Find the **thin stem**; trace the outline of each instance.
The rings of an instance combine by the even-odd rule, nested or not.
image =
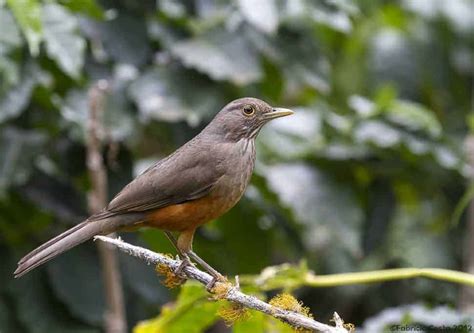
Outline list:
[[[406,279],[423,277],[456,283],[470,286],[474,286],[474,275],[466,273],[446,269],[432,268],[400,268],[398,269],[392,269],[372,271],[352,273],[325,275],[315,275],[314,273],[308,272],[302,282],[303,285],[315,287],[322,287],[344,285],[357,284],[374,283],[386,281]]]
[[[98,212],[107,205],[107,172],[104,165],[101,151],[102,145],[100,134],[102,127],[100,117],[103,110],[102,100],[108,84],[106,80],[101,80],[90,89],[89,94],[89,113],[87,137],[87,165],[92,186],[89,196],[89,210],[91,214]],[[108,333],[125,333],[127,329],[123,291],[119,267],[115,249],[108,247],[104,244],[98,244],[99,256],[101,262],[102,272],[105,287],[106,309],[104,324],[105,331]]]

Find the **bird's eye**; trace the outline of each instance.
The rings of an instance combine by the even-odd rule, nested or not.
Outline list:
[[[255,111],[254,107],[250,105],[245,105],[247,106],[244,106],[243,110],[243,114],[247,116],[252,116],[255,112]]]

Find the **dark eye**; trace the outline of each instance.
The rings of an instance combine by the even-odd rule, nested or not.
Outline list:
[[[252,116],[255,112],[255,111],[254,107],[250,105],[246,105],[245,107],[244,105],[243,111],[244,115],[248,116]]]

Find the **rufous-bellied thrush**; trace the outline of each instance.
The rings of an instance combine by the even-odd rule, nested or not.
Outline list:
[[[162,229],[174,243],[183,258],[182,268],[190,263],[189,256],[210,273],[216,280],[223,277],[192,251],[192,242],[194,233],[197,227],[224,214],[240,200],[249,182],[254,168],[255,154],[255,139],[261,128],[270,120],[292,114],[291,110],[272,107],[263,101],[255,98],[241,98],[228,103],[200,133],[169,156],[157,162],[122,189],[108,205],[100,212],[91,216],[86,220],[52,239],[35,249],[20,260],[14,275],[19,277],[49,260],[96,235],[109,233],[144,226]],[[170,232],[179,232],[177,243]]]

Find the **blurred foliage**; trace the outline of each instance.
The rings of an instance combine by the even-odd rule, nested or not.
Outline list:
[[[197,333],[210,326],[217,318],[216,312],[220,305],[219,302],[211,302],[207,301],[208,295],[207,291],[202,286],[195,282],[188,282],[182,288],[175,304],[163,307],[159,318],[140,323],[134,330],[134,333],[159,333],[163,332],[170,333],[178,333],[182,332]]]
[[[100,332],[103,309],[100,269],[94,247],[90,244],[77,248],[16,282],[10,277],[19,256],[84,218],[88,186],[84,145],[88,88],[98,80],[105,79],[111,84],[105,105],[103,139],[110,144],[103,150],[108,163],[111,196],[151,162],[164,156],[196,134],[228,100],[244,96],[259,96],[274,105],[295,107],[296,115],[268,125],[259,136],[256,173],[243,200],[229,214],[199,230],[194,250],[225,274],[255,274],[267,266],[306,258],[308,267],[320,274],[402,267],[436,267],[462,270],[462,243],[466,228],[464,215],[454,229],[448,224],[472,174],[462,155],[462,145],[472,122],[473,43],[473,2],[468,0],[437,1],[246,0],[148,1],[70,0],[52,1],[28,0],[0,0],[0,311],[0,332]],[[378,284],[318,289],[303,288],[295,291],[320,321],[327,321],[335,309],[347,321],[368,328],[377,317],[380,325],[385,307],[404,314],[417,310],[403,305],[418,302],[434,307],[456,307],[459,286],[427,280],[413,280]],[[130,328],[140,321],[162,314],[146,323],[170,332],[173,325],[186,325],[194,319],[196,333],[207,326],[210,332],[242,332],[285,331],[260,313],[228,330],[216,316],[216,304],[204,302],[188,310],[176,324],[173,318],[192,302],[201,302],[192,285],[183,287],[174,305],[162,306],[176,297],[160,285],[152,269],[129,258],[121,257]],[[129,240],[162,252],[173,251],[160,231],[144,231],[124,236]],[[148,332],[143,323],[135,331]]]

